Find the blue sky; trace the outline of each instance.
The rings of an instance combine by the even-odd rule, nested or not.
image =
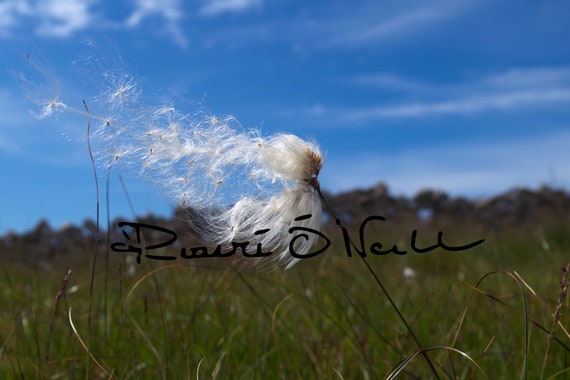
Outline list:
[[[346,0],[340,1],[228,0],[178,1],[140,0],[104,2],[100,0],[0,0],[0,166],[3,178],[0,202],[0,233],[10,229],[20,232],[33,227],[43,217],[55,227],[96,217],[94,181],[84,140],[85,120],[62,115],[39,121],[32,113],[39,111],[9,74],[26,66],[26,53],[43,63],[49,75],[45,86],[27,92],[33,98],[60,96],[68,103],[81,108],[81,100],[96,97],[98,89],[76,65],[84,56],[100,54],[131,71],[149,99],[179,99],[178,108],[192,112],[197,103],[217,114],[233,114],[246,128],[260,127],[264,134],[285,131],[316,140],[326,154],[326,163],[320,177],[323,188],[334,193],[386,182],[393,194],[413,195],[422,188],[434,188],[471,198],[491,196],[518,186],[537,187],[544,184],[570,189],[570,5],[567,1],[422,1]],[[169,205],[145,182],[125,174],[124,182],[136,213],[169,213]],[[124,191],[116,175],[110,181],[111,215],[132,216]],[[103,181],[101,192],[103,212],[105,190]]]

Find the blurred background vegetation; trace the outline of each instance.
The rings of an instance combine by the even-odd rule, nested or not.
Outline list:
[[[109,250],[109,243],[121,237],[115,221],[103,222],[99,231],[94,221],[88,220],[80,226],[70,225],[54,229],[44,220],[26,234],[6,233],[0,240],[0,378],[145,378],[342,379],[383,378],[398,374],[402,378],[505,378],[570,378],[570,337],[567,332],[569,306],[564,287],[566,277],[562,270],[570,261],[570,194],[547,186],[536,190],[516,189],[483,201],[451,197],[440,191],[424,190],[411,199],[391,195],[386,185],[380,184],[375,188],[325,196],[356,243],[361,220],[370,215],[383,215],[388,220],[366,227],[366,240],[411,251],[407,255],[368,255],[364,261],[358,256],[346,257],[340,229],[329,214],[323,231],[332,241],[332,247],[319,257],[303,260],[290,270],[263,270],[246,259],[206,259],[163,262],[144,259],[137,265],[134,254],[120,254]],[[181,244],[193,245],[196,237],[184,221],[185,210],[176,210],[171,219],[143,216],[137,221],[172,229],[181,235]],[[452,252],[439,249],[421,255],[410,250],[411,231],[418,230],[418,246],[436,245],[439,231],[448,245],[462,245],[482,238],[485,242],[470,250]],[[180,246],[165,248],[165,254],[179,255]]]

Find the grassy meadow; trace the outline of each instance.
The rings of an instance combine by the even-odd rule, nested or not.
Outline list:
[[[418,227],[418,244],[425,247],[437,242],[437,231],[442,230],[447,243],[459,245],[485,237],[484,244],[458,253],[437,249],[429,253],[359,257],[346,255],[338,230],[330,229],[325,233],[334,241],[330,249],[318,257],[302,261],[289,270],[261,270],[242,261],[208,259],[162,262],[145,259],[138,265],[131,255],[112,252],[98,254],[93,271],[93,248],[78,247],[76,253],[47,262],[19,262],[0,255],[0,379],[68,379],[91,378],[142,379],[366,379],[396,378],[411,379],[437,378],[462,379],[570,379],[569,300],[560,301],[562,268],[570,262],[570,227],[563,223],[523,231],[476,229],[458,224],[410,226],[402,224],[367,233],[366,239],[409,248],[410,231]],[[358,225],[348,229],[354,241],[358,239]]]

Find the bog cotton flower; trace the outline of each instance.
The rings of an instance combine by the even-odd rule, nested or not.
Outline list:
[[[88,107],[99,110],[89,114],[91,121],[91,147],[99,163],[106,167],[138,174],[157,185],[161,193],[177,206],[189,209],[188,218],[189,227],[199,232],[213,244],[227,246],[234,242],[248,241],[254,247],[261,242],[264,252],[273,251],[272,257],[287,269],[298,260],[289,255],[290,227],[305,227],[320,231],[322,215],[318,176],[323,164],[323,156],[316,144],[293,135],[283,133],[264,137],[259,130],[246,130],[232,117],[216,117],[200,111],[192,114],[183,114],[172,105],[148,106],[142,98],[142,92],[133,77],[120,71],[106,71],[101,72],[97,82],[105,84],[103,90]],[[295,252],[302,255],[310,251],[316,236],[295,239]],[[49,116],[55,103],[63,110],[78,110],[60,102],[51,100],[44,115]],[[294,221],[297,217],[308,214],[312,217]],[[261,229],[270,229],[262,234],[254,234]]]

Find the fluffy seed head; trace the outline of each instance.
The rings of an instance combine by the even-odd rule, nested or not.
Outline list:
[[[290,254],[290,242],[296,235],[289,232],[292,227],[302,227],[320,231],[322,214],[318,176],[323,164],[322,155],[317,145],[290,134],[277,134],[265,137],[257,130],[245,130],[232,116],[218,117],[199,112],[185,115],[169,104],[156,106],[144,104],[141,91],[134,78],[123,71],[104,70],[91,76],[96,82],[108,86],[88,105],[97,111],[88,115],[93,120],[91,132],[91,148],[102,166],[129,173],[135,173],[156,185],[160,193],[178,207],[189,209],[191,229],[199,232],[214,245],[231,246],[232,242],[249,242],[250,249],[261,243],[265,252],[272,251],[272,257],[287,268],[297,261]],[[292,246],[299,255],[307,254],[315,242],[315,235],[304,239],[301,235]],[[49,116],[55,109],[82,112],[59,101],[50,103],[43,111],[44,116]],[[255,232],[270,229],[261,235]]]

